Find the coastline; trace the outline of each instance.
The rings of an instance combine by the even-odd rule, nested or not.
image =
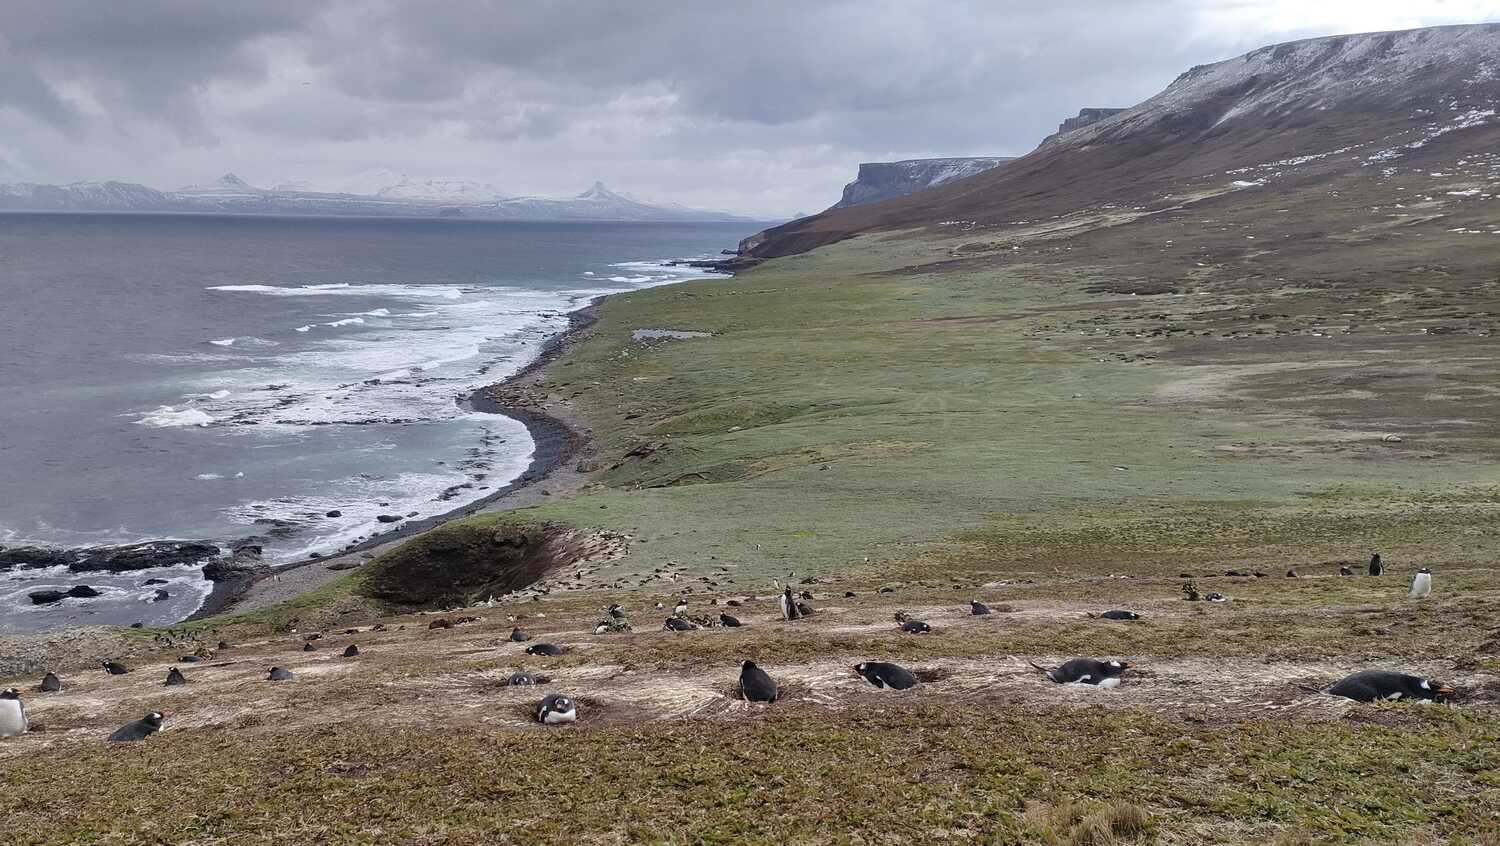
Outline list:
[[[274,567],[268,566],[212,581],[212,589],[199,608],[182,622],[203,620],[229,611],[248,610],[275,604],[333,579],[391,547],[448,522],[485,511],[507,510],[531,504],[543,496],[571,490],[582,475],[573,466],[577,459],[592,452],[592,439],[586,429],[565,409],[535,396],[532,390],[545,370],[591,332],[603,302],[616,294],[594,296],[587,305],[568,313],[569,327],[547,339],[529,363],[503,380],[479,388],[457,401],[479,412],[508,416],[524,425],[535,446],[530,464],[519,476],[487,495],[439,515],[411,521],[336,554],[309,558]],[[543,493],[538,486],[547,481],[555,482]]]

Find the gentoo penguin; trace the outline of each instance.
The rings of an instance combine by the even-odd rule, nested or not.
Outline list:
[[[314,645],[310,642],[305,642],[302,648],[302,651],[307,652],[315,651]]]
[[[1095,685],[1108,689],[1120,686],[1122,674],[1127,670],[1135,666],[1132,662],[1114,660],[1106,661],[1084,658],[1075,658],[1054,669],[1048,669],[1032,662],[1032,666],[1046,674],[1053,681],[1061,684],[1076,683]]]
[[[608,622],[598,622],[592,631],[595,635],[608,633],[610,630],[610,626]]]
[[[1211,592],[1203,596],[1203,600],[1210,602],[1227,602],[1229,598],[1218,592]]]
[[[881,662],[864,662],[854,666],[854,672],[861,676],[877,688],[889,688],[897,690],[904,690],[915,686],[918,682],[917,678],[908,670],[896,664]]]
[[[513,642],[522,642],[529,640],[529,636],[519,627],[513,627],[512,633],[510,634],[509,639]]]
[[[19,692],[16,688],[8,688],[0,692],[0,737],[7,737],[19,735],[28,731],[30,726]]]
[[[152,734],[161,730],[164,718],[164,713],[158,711],[154,711],[147,714],[141,719],[127,724],[118,729],[109,736],[108,740],[114,742],[127,742],[143,740]]]
[[[1379,576],[1383,575],[1384,567],[1380,553],[1374,553],[1370,559],[1368,567],[1368,572],[1370,576]]]
[[[737,618],[726,613],[720,613],[720,621],[723,626],[728,627],[741,627],[742,625],[741,621]]]
[[[1408,699],[1444,702],[1455,693],[1455,689],[1436,680],[1388,671],[1368,670],[1350,675],[1328,689],[1327,693],[1361,702]]]
[[[343,652],[343,657],[349,658],[356,657],[360,654],[360,652],[356,644],[349,644]]]
[[[688,604],[685,598],[678,601],[674,607],[673,614],[680,617],[685,614],[688,609]]]
[[[548,695],[542,699],[537,708],[536,717],[539,722],[546,724],[556,724],[574,722],[577,718],[576,706],[571,698],[563,694],[554,693]]]
[[[904,633],[919,634],[927,634],[932,631],[928,623],[918,620],[909,620],[902,624],[901,629]]]
[[[511,686],[533,686],[537,684],[537,679],[532,674],[524,672],[516,672],[510,676],[507,683]]]
[[[43,692],[58,692],[62,690],[62,684],[56,674],[49,671],[45,675],[38,689]]]
[[[292,680],[294,677],[290,671],[279,667],[272,667],[269,672],[267,680],[274,681]]]
[[[1414,574],[1409,594],[1409,598],[1417,599],[1424,598],[1430,595],[1432,587],[1432,574],[1429,568],[1423,567]]]
[[[757,702],[774,702],[778,698],[779,692],[777,684],[765,671],[761,669],[752,661],[746,660],[741,662],[740,685],[741,695],[746,701]]]
[[[530,646],[525,649],[526,654],[546,656],[558,656],[562,654],[562,649],[554,644],[548,643],[539,643]]]
[[[1285,575],[1288,578],[1298,578],[1298,572],[1294,569],[1289,569]]]
[[[1126,610],[1110,610],[1099,615],[1101,618],[1111,620],[1139,620],[1140,616],[1138,613]]]
[[[976,600],[971,600],[971,615],[976,616],[991,614],[991,609],[985,604]]]
[[[674,616],[665,619],[664,630],[677,631],[686,631],[698,629],[697,625],[683,618]]]
[[[1339,570],[1339,576],[1353,576],[1354,574],[1353,570],[1347,566],[1341,566]]]
[[[814,610],[807,602],[797,601],[795,604],[800,616],[805,617],[813,615]]]
[[[128,668],[122,664],[112,661],[102,661],[102,667],[108,674],[115,675],[125,674],[130,672]]]
[[[779,608],[785,620],[794,620],[798,619],[803,615],[799,606],[793,595],[791,588],[787,587],[778,599]]]
[[[164,686],[173,686],[186,684],[185,676],[175,667],[171,667],[164,682]]]
[[[196,655],[191,654],[185,655],[179,657],[180,662],[189,663],[196,663],[202,660]]]

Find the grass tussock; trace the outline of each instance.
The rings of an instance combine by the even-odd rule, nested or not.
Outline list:
[[[1045,846],[1121,846],[1125,844],[1148,843],[1153,827],[1149,813],[1137,805],[1121,800],[1107,802],[1075,800],[1056,803],[1028,802],[1023,817],[1028,837]]]

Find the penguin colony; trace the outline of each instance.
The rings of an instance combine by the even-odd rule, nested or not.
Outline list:
[[[1455,688],[1434,679],[1383,670],[1366,670],[1355,673],[1326,688],[1308,690],[1361,702],[1400,701],[1446,702],[1457,694]],[[1050,668],[1031,662],[1031,666],[1056,684],[1078,684],[1113,690],[1121,684],[1127,671],[1137,666],[1132,662],[1079,657]],[[908,690],[919,685],[918,675],[896,663],[869,661],[853,665],[852,672],[877,689]],[[784,694],[774,678],[752,660],[742,660],[737,691],[746,702],[775,703]],[[0,739],[27,733],[31,726],[18,688],[0,689]],[[533,711],[537,722],[548,726],[577,722],[579,708],[573,698],[561,692],[545,695]],[[108,739],[113,742],[138,742],[163,729],[165,713],[154,710],[114,731]],[[787,586],[777,598],[778,609],[786,622],[811,617],[813,609]],[[606,618],[593,628],[595,634],[632,631],[622,607],[616,603],[606,608]],[[667,631],[694,631],[702,627],[686,617],[688,599],[679,599],[663,627]],[[1427,598],[1432,592],[1432,572],[1424,566],[1414,574],[1408,596],[1412,599]],[[931,625],[900,610],[894,615],[902,633],[931,634]],[[562,656],[564,649],[551,643],[535,643],[524,648],[527,655],[550,657]],[[507,685],[531,687],[548,680],[519,670],[508,677]],[[1186,600],[1227,601],[1220,593],[1200,594],[1192,580],[1183,585]],[[1088,617],[1114,621],[1137,621],[1141,615],[1131,611],[1116,609]],[[36,689],[41,693],[60,692],[64,684],[54,672],[47,672]],[[184,686],[189,682],[178,667],[170,667],[163,685]],[[275,665],[269,669],[266,681],[292,681],[293,672]],[[1372,578],[1384,575],[1385,567],[1378,552],[1369,561],[1367,572]],[[116,661],[104,661],[101,668],[109,675],[129,674],[129,668]],[[729,613],[720,613],[718,624],[729,629],[745,625]],[[970,601],[971,616],[989,615],[993,611],[979,600]],[[531,639],[519,626],[514,627],[507,640],[517,643]],[[319,634],[307,635],[302,650],[312,651]],[[341,655],[351,659],[361,653],[352,642]],[[1340,576],[1354,575],[1348,566],[1340,566]],[[180,658],[189,663],[201,660],[197,654]],[[227,650],[230,644],[219,640],[218,649]],[[199,650],[201,657],[212,657],[212,651]]]

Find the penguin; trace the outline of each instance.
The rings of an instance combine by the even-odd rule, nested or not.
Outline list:
[[[677,631],[687,631],[699,628],[697,625],[683,618],[674,616],[665,619],[664,630]]]
[[[550,643],[539,643],[530,646],[525,649],[526,654],[545,656],[558,656],[562,654],[563,650],[559,647]]]
[[[991,613],[991,609],[985,604],[976,600],[971,600],[971,615],[976,616],[987,615]]]
[[[1432,587],[1432,574],[1429,568],[1423,567],[1414,574],[1408,598],[1417,599],[1425,598],[1430,595]]]
[[[1374,553],[1369,561],[1368,572],[1370,576],[1383,576],[1384,568],[1380,553]]]
[[[778,599],[778,605],[784,619],[789,621],[799,619],[802,615],[801,610],[793,595],[791,588],[787,587]]]
[[[1099,615],[1101,618],[1111,620],[1123,620],[1128,621],[1139,620],[1140,616],[1138,613],[1126,610],[1110,610]]]
[[[266,680],[273,681],[293,680],[294,676],[290,671],[279,667],[272,667],[269,672]]]
[[[795,605],[801,618],[813,615],[814,610],[807,602],[797,601]]]
[[[349,658],[356,657],[360,654],[360,652],[356,644],[350,644],[342,653],[343,657]]]
[[[219,640],[217,644],[217,649],[220,651],[225,651],[231,649],[230,645],[227,641],[223,640]]]
[[[529,640],[529,636],[519,627],[514,627],[509,637],[512,642],[523,642]]]
[[[607,622],[599,622],[594,628],[592,633],[598,635],[608,633],[610,630],[610,624]]]
[[[171,667],[164,682],[164,686],[170,686],[183,685],[187,683],[185,676],[175,667]]]
[[[532,674],[521,671],[518,671],[510,676],[507,683],[511,686],[533,686],[537,684],[537,679]]]
[[[537,708],[536,719],[540,722],[546,724],[558,724],[575,722],[577,718],[577,712],[576,707],[572,699],[564,694],[552,693],[542,699]]]
[[[307,642],[302,646],[302,651],[307,652],[315,651],[315,648],[311,642]]]
[[[1061,684],[1074,683],[1094,685],[1107,689],[1111,689],[1120,685],[1123,673],[1136,665],[1131,662],[1114,660],[1106,661],[1084,658],[1075,658],[1054,669],[1048,669],[1032,662],[1032,666],[1046,674],[1053,682]]]
[[[110,675],[119,675],[127,673],[131,671],[124,665],[113,661],[102,661],[102,668]]]
[[[742,625],[741,621],[737,618],[727,613],[720,613],[720,622],[725,627],[741,627]]]
[[[1339,570],[1339,576],[1353,576],[1354,574],[1353,570],[1347,566],[1341,566]]]
[[[112,742],[127,742],[140,741],[161,730],[164,719],[164,713],[157,711],[152,711],[139,720],[127,724],[118,729],[109,736],[108,740]]]
[[[610,618],[620,622],[626,622],[626,616],[622,607],[618,604],[613,604],[608,607],[607,612]]]
[[[59,692],[63,689],[60,680],[56,674],[49,671],[45,675],[39,686],[40,692]]]
[[[771,703],[777,700],[779,692],[776,682],[763,670],[750,660],[743,660],[740,665],[741,671],[739,680],[741,695],[746,701]]]
[[[674,608],[673,613],[676,616],[682,616],[688,611],[688,604],[685,598],[678,601]]]
[[[1377,670],[1368,670],[1352,674],[1327,689],[1327,693],[1361,702],[1372,702],[1380,700],[1398,700],[1405,699],[1444,702],[1455,694],[1455,689],[1436,680],[1393,672]]]
[[[902,632],[913,634],[928,634],[932,631],[928,623],[918,620],[909,620],[901,625]]]
[[[0,692],[0,738],[20,735],[28,731],[31,726],[17,688],[8,688]]]
[[[852,667],[855,672],[877,688],[883,689],[906,690],[916,685],[919,681],[910,671],[896,664],[881,662],[863,662]]]
[[[1203,596],[1203,600],[1210,602],[1225,602],[1229,601],[1227,597],[1218,592],[1211,592]]]
[[[1284,576],[1287,578],[1298,578],[1298,572],[1294,569],[1289,569]]]

